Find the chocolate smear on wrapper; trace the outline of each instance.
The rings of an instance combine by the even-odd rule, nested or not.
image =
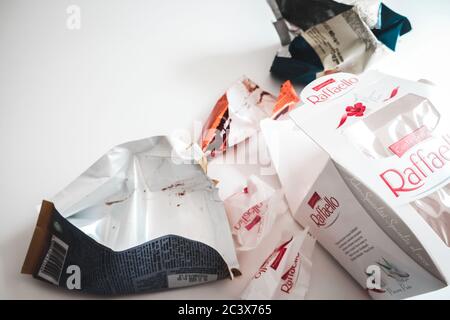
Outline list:
[[[44,201],[21,273],[31,274],[38,279],[69,289],[75,288],[85,292],[108,295],[155,291],[199,284],[232,277],[240,272],[223,204],[219,199],[213,183],[194,159],[191,163],[181,162],[177,152],[178,143],[167,137],[155,137],[131,142],[113,148],[77,179],[52,199],[55,204]]]

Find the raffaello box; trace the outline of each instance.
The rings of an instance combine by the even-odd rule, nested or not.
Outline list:
[[[445,96],[434,86],[422,81],[414,82],[375,72],[370,72],[358,77],[347,73],[336,73],[319,78],[304,88],[301,94],[302,106],[292,112],[288,121],[264,120],[261,124],[263,134],[288,202],[291,213],[297,222],[306,227],[333,256],[374,299],[402,299],[437,290],[446,287],[450,268],[450,169],[450,127],[449,112]]]

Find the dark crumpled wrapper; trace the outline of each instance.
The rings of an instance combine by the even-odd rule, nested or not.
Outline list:
[[[354,70],[346,70],[345,66],[334,69],[325,69],[321,59],[316,51],[301,34],[314,27],[348,11],[352,10],[353,6],[330,0],[268,0],[277,20],[274,24],[279,34],[282,45],[287,46],[275,56],[270,70],[273,75],[282,80],[289,80],[295,83],[307,84],[321,75],[340,71],[356,73]],[[379,9],[378,24],[370,29],[380,46],[387,47],[394,52],[399,37],[405,34],[411,30],[411,25],[408,19],[388,8],[385,4],[381,3]]]

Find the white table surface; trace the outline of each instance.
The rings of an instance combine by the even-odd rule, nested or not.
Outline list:
[[[155,1],[83,0],[0,0],[0,270],[0,298],[31,298],[50,299],[95,297],[59,289],[19,273],[37,219],[36,206],[41,200],[52,196],[75,178],[111,147],[120,143],[149,136],[170,133],[175,129],[190,129],[194,122],[204,120],[215,102],[228,86],[244,73],[267,90],[276,94],[280,83],[270,77],[269,68],[280,42],[272,25],[272,14],[264,0],[190,0]],[[393,1],[385,1],[392,8],[409,17],[414,30],[401,39],[397,54],[379,66],[379,70],[410,79],[426,78],[445,87],[450,84],[448,63],[450,20],[450,1]],[[286,215],[258,251],[238,255],[244,275],[233,281],[222,281],[195,287],[150,294],[132,295],[124,298],[153,299],[236,299],[251,275],[274,245],[283,229],[298,230]],[[366,299],[365,293],[320,246],[314,253],[311,287],[308,298],[339,299]],[[81,8],[81,30],[69,30],[66,26],[66,9],[72,3]],[[422,296],[422,298],[450,298],[450,287]]]

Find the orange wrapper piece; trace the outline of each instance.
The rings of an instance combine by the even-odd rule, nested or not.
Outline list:
[[[217,102],[206,122],[202,130],[202,136],[201,147],[203,151],[206,151],[208,147],[215,139],[216,135],[216,130],[214,129],[222,128],[225,130],[227,129],[224,124],[225,121],[228,117],[228,101],[225,93]],[[224,139],[219,149],[223,150],[226,146],[226,141]]]
[[[282,84],[279,95],[272,113],[272,118],[275,119],[279,118],[283,114],[285,114],[292,110],[300,100],[291,82],[288,80]]]
[[[238,144],[259,131],[259,124],[261,120],[271,117],[275,119],[291,110],[299,100],[299,99],[290,81],[286,81],[282,86],[278,99],[273,95],[263,90],[256,84],[246,77],[242,77],[226,91],[224,95],[218,100],[203,127],[199,144],[207,157],[213,157],[218,153],[222,153],[228,148]]]

